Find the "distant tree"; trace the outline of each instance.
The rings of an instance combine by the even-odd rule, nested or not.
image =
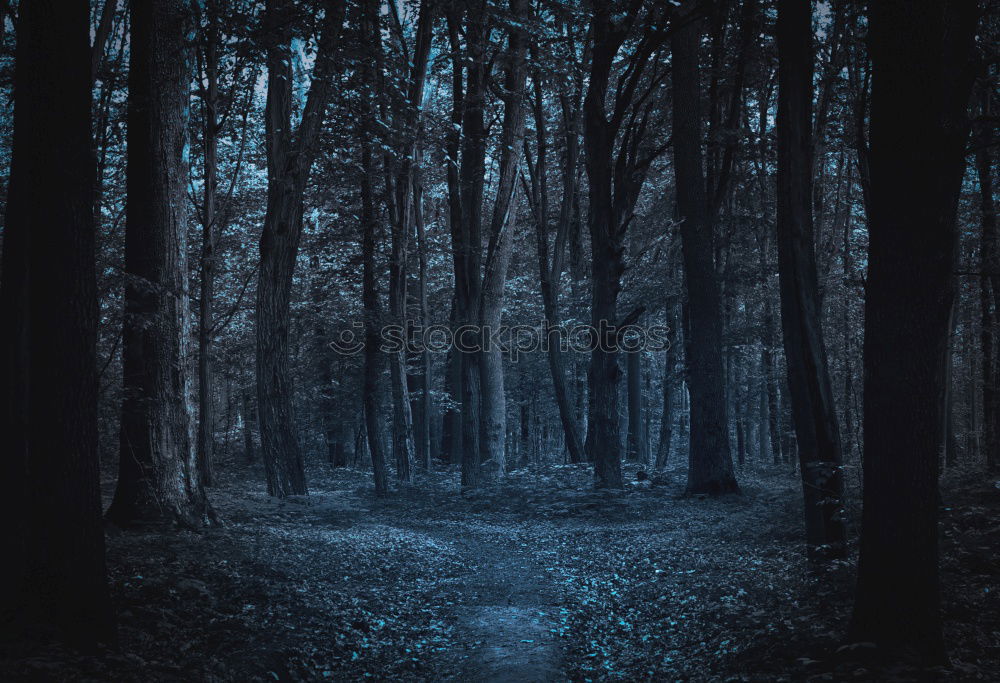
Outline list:
[[[829,372],[822,326],[813,229],[812,91],[813,63],[811,6],[798,0],[780,0],[778,7],[777,40],[779,55],[777,133],[778,158],[777,175],[777,236],[783,336],[791,404],[799,452],[808,550],[812,560],[843,556],[847,549],[843,517],[843,484],[840,435]]]
[[[891,654],[909,654],[931,663],[944,663],[938,558],[938,460],[944,438],[942,417],[947,343],[953,306],[953,273],[956,251],[956,214],[969,130],[967,111],[973,75],[970,60],[976,23],[976,3],[966,0],[885,0],[869,5],[869,38],[873,73],[870,132],[869,262],[865,304],[864,367],[864,496],[858,582],[850,635],[852,641],[872,643]]]
[[[539,270],[539,284],[546,326],[559,324],[563,272],[572,233],[580,229],[574,215],[580,192],[580,131],[582,123],[583,69],[576,69],[573,79],[573,90],[559,94],[562,113],[562,130],[565,146],[560,175],[562,191],[554,237],[550,248],[548,153],[549,145],[545,102],[543,98],[543,78],[540,68],[532,73],[533,88],[532,109],[534,119],[536,159],[532,164],[531,154],[527,155],[527,172],[530,182],[525,182],[525,192],[534,218]],[[572,463],[583,463],[587,459],[567,380],[564,355],[558,338],[549,339],[548,359],[554,394],[564,435],[567,452]],[[576,35],[568,32],[568,41],[571,52],[576,53]],[[541,50],[532,46],[532,60],[538,62]]]
[[[345,12],[345,1],[336,0],[326,3],[312,79],[299,126],[294,128],[291,121],[293,82],[291,44],[294,7],[286,0],[268,0],[265,12],[267,51],[268,85],[265,117],[268,176],[267,210],[260,240],[260,266],[258,274],[256,312],[256,355],[258,406],[262,453],[269,493],[278,497],[307,493],[303,459],[294,422],[291,378],[288,365],[289,309],[293,274],[302,233],[304,196],[327,106],[333,94],[332,75]]]
[[[188,286],[187,240],[188,126],[191,55],[185,38],[191,27],[190,7],[180,0],[132,2],[129,86],[124,318],[122,350],[124,389],[121,411],[119,477],[107,518],[120,525],[162,522],[194,527],[204,524],[214,516],[198,475],[193,435],[189,341],[191,334]]]
[[[11,489],[3,496],[5,557],[0,572],[0,635],[53,638],[84,647],[115,641],[115,626],[106,576],[98,467],[96,350],[98,311],[95,271],[95,234],[93,212],[95,164],[91,146],[91,115],[90,28],[87,4],[28,2],[19,5],[14,83],[14,125],[12,158],[3,235],[3,267],[0,288],[0,318],[5,322],[0,349],[0,436],[3,445],[0,472]]]

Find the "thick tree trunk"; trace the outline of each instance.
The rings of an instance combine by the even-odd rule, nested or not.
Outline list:
[[[983,446],[988,470],[992,471],[1000,467],[1000,355],[1000,344],[997,339],[1000,310],[1000,242],[998,238],[996,210],[994,201],[992,172],[993,166],[992,150],[985,135],[979,142],[975,158],[980,194],[981,224],[980,269],[984,275],[980,278],[980,292],[982,368],[981,372],[984,434]],[[983,116],[987,115],[988,106],[983,106]],[[988,92],[983,99],[990,97]]]
[[[186,195],[188,175],[188,114],[191,59],[184,39],[191,19],[188,7],[179,0],[164,0],[132,5],[125,254],[125,310],[122,352],[124,385],[121,420],[119,478],[107,518],[119,525],[168,522],[188,527],[201,526],[213,518],[198,471],[193,433],[190,376]]]
[[[86,3],[69,4],[30,2],[20,4],[14,77],[14,134],[4,230],[0,318],[5,322],[0,361],[2,473],[9,487],[2,504],[6,526],[5,556],[0,573],[0,630],[3,636],[52,637],[85,649],[115,640],[114,617],[107,584],[98,469],[97,430],[98,385],[96,363],[98,308],[95,274],[95,234],[93,210],[95,167],[91,146],[91,81],[89,53],[89,17]]]
[[[204,57],[204,73],[206,81],[203,92],[204,200],[202,215],[201,286],[199,301],[198,360],[199,388],[199,408],[197,452],[198,470],[203,486],[209,487],[213,485],[214,433],[215,420],[214,399],[214,377],[211,357],[216,249],[217,240],[216,217],[217,162],[218,140],[218,68],[217,45],[219,40],[215,3],[208,3],[208,28],[205,32]]]
[[[871,115],[869,263],[865,307],[864,366],[864,498],[858,581],[850,638],[857,642],[870,642],[892,655],[910,654],[932,664],[947,661],[942,634],[938,561],[938,459],[943,438],[942,419],[947,340],[953,303],[952,276],[956,250],[955,218],[969,127],[965,116],[972,79],[968,63],[975,29],[975,3],[934,0],[884,0],[869,7],[869,33],[873,67]]]
[[[688,301],[688,324],[684,337],[691,400],[688,492],[715,494],[738,492],[729,445],[728,420],[723,373],[721,295],[713,259],[713,226],[708,210],[702,166],[699,49],[702,32],[702,20],[687,17],[672,35],[673,63],[672,73],[674,110],[673,141],[678,212],[683,221],[681,227],[682,252]]]
[[[293,134],[291,122],[292,92],[291,29],[287,0],[268,0],[265,21],[273,35],[267,51],[268,83],[265,123],[268,170],[267,208],[260,243],[261,260],[258,275],[256,311],[256,358],[258,405],[262,452],[269,494],[279,497],[307,493],[303,459],[295,426],[292,404],[293,387],[289,370],[288,346],[290,293],[302,226],[304,193],[326,107],[330,98],[334,54],[343,22],[344,3],[338,0],[327,5],[312,80],[300,124]]]
[[[843,556],[846,551],[846,536],[843,521],[843,484],[840,436],[823,338],[814,246],[812,206],[812,92],[813,58],[811,20],[811,6],[796,0],[779,0],[777,31],[779,58],[779,88],[777,126],[778,163],[777,170],[777,226],[783,338],[793,417],[799,451],[808,553],[813,561]]]

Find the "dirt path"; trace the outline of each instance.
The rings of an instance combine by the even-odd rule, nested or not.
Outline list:
[[[527,552],[509,540],[466,538],[458,543],[470,561],[468,574],[462,578],[463,602],[455,607],[456,634],[465,647],[458,663],[458,680],[528,682],[552,681],[560,679],[561,654],[557,640],[551,631],[553,627],[552,614],[559,606],[558,593],[546,574]]]

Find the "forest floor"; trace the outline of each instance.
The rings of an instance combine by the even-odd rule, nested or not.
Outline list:
[[[120,648],[86,656],[48,647],[0,665],[0,680],[219,681],[376,680],[544,681],[549,680],[995,680],[1000,664],[1000,573],[995,554],[1000,545],[1000,487],[983,477],[944,477],[943,575],[951,668],[931,671],[864,663],[842,641],[851,601],[853,559],[821,574],[811,573],[804,559],[798,481],[784,469],[741,473],[742,495],[714,499],[683,496],[683,471],[669,471],[654,484],[635,482],[635,468],[627,468],[628,489],[614,494],[592,491],[588,470],[573,466],[516,471],[494,488],[462,493],[455,470],[424,475],[386,500],[375,500],[366,471],[312,471],[311,495],[278,501],[265,495],[260,473],[232,466],[211,496],[224,525],[201,532],[109,532],[108,563],[119,618]]]

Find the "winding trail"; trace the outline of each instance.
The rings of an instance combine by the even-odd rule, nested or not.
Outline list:
[[[458,681],[538,682],[560,680],[561,652],[556,638],[551,631],[553,625],[551,614],[558,608],[559,600],[557,592],[546,573],[525,551],[512,542],[470,537],[457,542],[470,562],[468,574],[462,578],[463,603],[455,608],[457,634],[466,647],[458,666]]]

